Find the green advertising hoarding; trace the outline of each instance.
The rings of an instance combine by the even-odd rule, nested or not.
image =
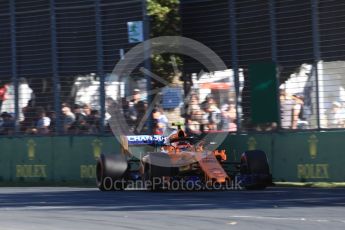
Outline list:
[[[0,182],[67,182],[89,184],[93,184],[95,180],[96,161],[101,153],[110,154],[119,154],[121,150],[117,139],[113,137],[104,137],[92,136],[78,137],[67,137],[32,137],[10,138],[0,138],[1,151],[0,156]],[[258,134],[246,134],[241,135],[229,134],[218,149],[225,149],[228,156],[228,161],[239,161],[241,153],[247,150],[260,149],[266,152],[274,180],[279,181],[345,181],[345,141],[345,132],[314,132],[292,133]],[[145,148],[136,147],[131,150],[145,153]]]

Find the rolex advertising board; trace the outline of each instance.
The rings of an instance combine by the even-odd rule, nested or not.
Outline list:
[[[72,182],[92,184],[95,180],[96,161],[101,153],[108,154],[121,154],[120,145],[114,137],[99,137],[95,136],[75,137],[34,137],[12,138],[0,138],[1,151],[0,156],[0,182]],[[239,161],[241,153],[247,150],[261,149],[266,152],[273,177],[275,181],[304,181],[308,182],[319,181],[345,181],[344,154],[345,145],[344,140],[345,132],[314,132],[292,133],[258,134],[243,135],[229,134],[219,148],[227,151],[228,161]],[[148,150],[138,145],[135,150],[143,153]]]

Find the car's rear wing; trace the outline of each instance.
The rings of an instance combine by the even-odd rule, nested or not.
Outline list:
[[[121,136],[121,145],[122,153],[126,155],[131,155],[134,153],[140,154],[144,153],[148,151],[154,151],[154,148],[157,147],[162,146],[166,143],[166,139],[167,137],[160,135],[131,135],[125,136]]]
[[[125,141],[127,146],[142,145],[163,145],[165,142],[167,137],[160,135],[130,135],[128,136],[124,136],[122,137],[123,141]]]

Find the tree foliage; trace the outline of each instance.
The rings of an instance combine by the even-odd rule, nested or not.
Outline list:
[[[179,10],[180,0],[147,0],[147,10],[150,17],[150,37],[169,36],[176,36],[181,34],[181,24]],[[182,61],[181,57],[175,54],[163,54],[159,55],[153,55],[151,61],[152,59],[152,72],[169,81],[172,81],[174,77],[177,77],[173,67],[176,64],[179,70],[182,66]]]

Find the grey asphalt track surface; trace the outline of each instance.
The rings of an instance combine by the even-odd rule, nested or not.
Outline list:
[[[209,230],[232,229],[305,229],[325,229],[329,230],[338,229],[345,230],[345,189],[270,188],[263,191],[233,191],[211,192],[159,192],[137,191],[101,192],[92,188],[30,187],[32,188],[0,188],[0,230],[53,229],[103,229],[205,229]]]

